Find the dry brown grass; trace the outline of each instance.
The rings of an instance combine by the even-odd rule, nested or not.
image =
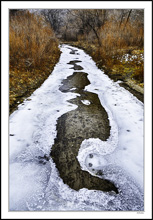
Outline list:
[[[101,41],[101,47],[98,47],[97,50],[98,57],[100,53],[103,58],[104,59],[108,59],[113,56],[120,54],[124,54],[126,49],[127,50],[141,48],[143,48],[143,44],[144,38],[143,28],[137,23],[132,23],[128,22],[127,24],[123,23],[122,22],[121,26],[117,23],[113,21],[108,21],[110,22],[106,22],[104,26],[102,26],[99,32],[100,37]]]
[[[24,12],[19,12],[14,16],[10,17],[9,32],[9,66],[10,78],[9,82],[10,96],[10,113],[13,106],[17,104],[18,97],[22,96],[26,93],[29,94],[33,89],[38,87],[48,76],[52,70],[57,61],[59,57],[60,53],[58,46],[58,42],[52,30],[49,25],[43,19],[43,17],[29,13],[28,11]]]
[[[37,68],[43,65],[43,61],[47,61],[45,60],[48,59],[48,56],[54,55],[55,51],[57,51],[57,42],[53,32],[48,24],[46,24],[41,16],[37,16],[28,12],[23,13],[25,14],[18,13],[20,14],[18,16],[14,16],[10,21],[9,43],[10,55],[10,67],[13,68],[23,68],[27,69],[27,67]]]
[[[139,27],[139,25],[135,23],[126,23],[128,24],[122,23],[122,25],[120,27],[119,24],[112,21],[111,22],[107,22],[100,30],[100,34],[101,42],[103,48],[102,48],[105,53],[109,55],[110,54],[114,53],[115,55],[115,50],[118,49],[122,49],[133,46],[136,47],[142,47],[143,45],[143,28],[141,27]]]
[[[142,25],[138,21],[134,23],[129,22],[126,24],[125,22],[120,25],[116,22],[112,20],[109,20],[101,27],[98,34],[99,34],[101,45],[97,43],[95,38],[92,38],[92,42],[90,39],[90,34],[87,36],[79,36],[79,45],[86,49],[100,67],[102,67],[110,73],[123,75],[123,78],[130,77],[138,81],[138,83],[143,83],[144,71],[144,63],[139,54],[143,54],[144,31]],[[130,54],[139,56],[133,61],[129,62],[119,62],[124,54]]]

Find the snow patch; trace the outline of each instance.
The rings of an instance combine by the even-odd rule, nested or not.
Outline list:
[[[76,88],[71,88],[70,91],[72,91],[76,90]]]
[[[85,105],[90,105],[91,104],[89,100],[81,100],[81,102]]]

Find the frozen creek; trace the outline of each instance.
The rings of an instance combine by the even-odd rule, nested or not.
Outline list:
[[[90,56],[80,49],[63,44],[60,48],[62,53],[60,59],[53,72],[40,88],[35,91],[10,117],[10,140],[9,151],[10,155],[9,178],[9,210],[40,211],[67,211],[71,210],[78,211],[110,211],[117,210],[135,211],[144,209],[143,186],[143,104],[129,92],[120,86],[119,81],[114,83],[108,76],[98,69]]]

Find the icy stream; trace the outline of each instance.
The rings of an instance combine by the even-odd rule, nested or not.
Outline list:
[[[39,89],[38,89],[10,116],[10,120],[9,171],[9,209],[12,211],[20,210],[25,211],[82,211],[123,211],[144,210],[143,183],[143,103],[126,90],[119,85],[120,82],[114,82],[100,70],[96,66],[90,56],[80,49],[63,44],[60,48],[62,53],[59,61],[52,73]],[[69,100],[79,98],[81,94],[74,92],[77,88],[73,87],[66,94],[59,89],[62,85],[63,80],[73,75],[74,71],[88,73],[87,77],[90,82],[84,89],[85,92],[97,94],[101,103],[108,115],[110,130],[110,135],[107,140],[103,141],[98,138],[89,138],[82,141],[77,157],[77,159],[83,170],[88,172],[94,176],[100,175],[99,171],[103,172],[103,178],[112,181],[118,189],[119,193],[117,194],[113,191],[105,192],[98,190],[90,190],[83,188],[76,191],[63,182],[60,176],[55,164],[50,156],[50,152],[57,134],[56,124],[58,120],[61,116],[78,108],[77,104],[68,102]],[[91,106],[91,100],[85,99],[81,99],[82,105],[87,106]]]

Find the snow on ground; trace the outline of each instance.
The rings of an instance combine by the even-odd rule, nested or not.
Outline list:
[[[93,60],[83,50],[70,46],[65,45],[61,46],[62,53],[59,62],[55,67],[53,72],[40,88],[35,91],[23,104],[20,104],[18,109],[10,117],[10,138],[9,153],[10,157],[9,176],[9,210],[16,210],[55,211],[82,210],[90,211],[97,210],[103,211],[122,210],[143,210],[143,104],[139,101],[129,92],[119,86],[119,82],[115,83],[111,80],[100,70],[96,66]],[[94,175],[97,175],[91,171],[89,164],[92,164],[95,170],[102,170],[106,179],[112,180],[119,189],[119,195],[112,192],[108,193],[94,190],[89,190],[84,188],[78,191],[73,190],[63,183],[51,158],[48,157],[56,135],[56,123],[58,118],[63,114],[78,107],[66,101],[79,95],[75,93],[63,93],[59,90],[62,80],[73,74],[74,71],[68,63],[77,59],[83,61],[78,64],[84,68],[84,72],[88,73],[88,78],[91,84],[86,86],[85,90],[98,94],[99,98],[109,117],[111,128],[111,134],[107,141],[103,141],[91,138],[82,142],[78,155],[78,159],[82,168]],[[90,104],[88,100],[81,100],[86,105]],[[70,54],[72,48],[78,51]]]
[[[125,54],[121,57],[119,57],[117,58],[121,61],[119,62],[123,62],[124,61],[129,63],[130,62],[139,58],[139,59],[138,63],[143,62],[144,58],[144,56],[142,53],[138,55]]]
[[[89,100],[81,100],[81,102],[85,105],[90,105],[91,104]]]

